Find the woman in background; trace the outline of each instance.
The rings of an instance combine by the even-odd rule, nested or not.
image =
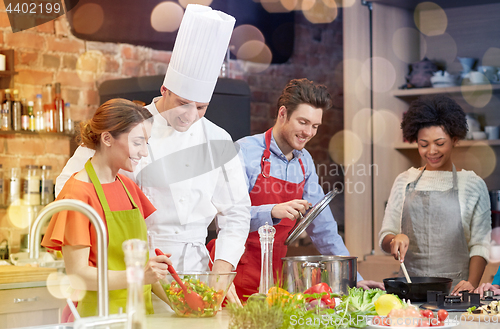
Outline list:
[[[412,102],[408,111],[404,114],[401,126],[404,138],[409,142],[417,142],[419,153],[425,165],[421,168],[411,168],[397,176],[392,188],[379,237],[381,247],[385,252],[390,253],[397,259],[400,253],[400,262],[404,261],[410,276],[442,277],[453,278],[453,295],[463,290],[473,291],[479,284],[489,256],[489,248],[491,232],[491,215],[488,191],[485,182],[472,171],[456,168],[452,161],[452,153],[459,140],[464,139],[468,130],[465,113],[455,101],[445,96],[437,96],[429,98],[422,98]]]
[[[132,180],[118,173],[120,169],[132,172],[140,159],[148,155],[147,144],[151,131],[151,115],[149,111],[125,99],[112,99],[100,106],[90,121],[81,124],[80,143],[97,151],[86,164],[84,169],[74,175],[67,181],[57,199],[74,199],[83,201],[93,207],[101,217],[106,225],[108,236],[108,261],[109,313],[118,313],[121,307],[126,312],[127,284],[122,242],[129,239],[140,239],[147,242],[147,231],[144,219],[156,210],[139,188]],[[97,316],[97,271],[96,266],[97,244],[96,233],[89,220],[82,214],[72,211],[62,211],[53,216],[42,243],[44,247],[56,250],[62,250],[67,273],[80,279],[71,281],[73,288],[86,291],[85,296],[78,303],[78,311],[81,316]],[[165,297],[158,280],[168,274],[167,265],[171,263],[167,256],[154,256],[145,263],[144,274],[144,293],[147,314],[153,313],[151,301],[151,289],[155,294]]]

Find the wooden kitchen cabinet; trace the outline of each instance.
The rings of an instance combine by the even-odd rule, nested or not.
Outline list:
[[[34,288],[12,289],[4,290],[0,290],[0,329],[13,328],[51,324],[55,324],[60,323],[61,313],[67,301],[56,298],[50,294],[46,287],[36,287]]]
[[[376,0],[370,2],[372,10],[358,1],[343,9],[344,81],[344,129],[353,133],[344,135],[344,152],[345,166],[351,166],[353,170],[345,170],[345,181],[354,186],[363,187],[363,193],[345,191],[345,239],[349,252],[360,259],[369,258],[372,253],[379,255],[383,254],[378,245],[378,235],[383,219],[386,204],[395,178],[402,172],[413,166],[420,166],[421,160],[415,146],[403,142],[400,126],[402,115],[408,108],[410,102],[418,96],[434,94],[446,94],[453,98],[463,107],[465,112],[479,114],[483,119],[482,125],[500,125],[500,85],[479,85],[460,87],[401,90],[397,88],[404,84],[409,64],[420,60],[427,55],[431,60],[446,61],[450,69],[460,67],[456,57],[473,57],[481,60],[486,51],[500,52],[500,24],[495,23],[500,15],[500,3],[488,1],[437,1],[444,9],[447,21],[446,38],[451,43],[439,42],[439,37],[431,37],[421,34],[416,28],[414,11],[415,5],[423,1],[404,1]],[[500,166],[496,165],[500,156],[500,141],[460,141],[461,147],[457,148],[453,160],[459,166],[474,171],[484,179],[489,190],[500,189]],[[361,168],[370,169],[363,172]]]

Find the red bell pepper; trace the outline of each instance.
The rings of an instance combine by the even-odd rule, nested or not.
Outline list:
[[[325,292],[330,293],[332,292],[331,288],[329,287],[327,283],[320,283],[311,287],[304,292],[304,294],[310,294],[321,293]]]
[[[321,299],[326,305],[328,307],[332,309],[335,308],[335,300],[331,298],[330,294],[333,293],[329,285],[325,283],[320,283],[311,287],[304,292],[304,294],[310,294],[308,295],[317,294],[322,294]],[[310,297],[305,300],[309,302],[315,299],[315,298]]]

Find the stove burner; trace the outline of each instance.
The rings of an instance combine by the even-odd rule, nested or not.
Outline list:
[[[455,296],[449,295],[444,297],[444,302],[447,303],[461,303],[462,301],[462,300],[461,296]]]

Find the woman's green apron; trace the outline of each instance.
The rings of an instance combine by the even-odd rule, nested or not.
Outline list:
[[[128,196],[130,201],[133,206],[133,210],[111,211],[108,204],[102,187],[98,179],[90,160],[84,165],[88,175],[95,188],[101,204],[103,208],[108,232],[108,270],[121,271],[126,270],[126,265],[124,259],[124,254],[122,248],[122,243],[129,239],[139,239],[147,242],[147,228],[143,217],[132,197],[119,177],[117,177],[120,181]],[[98,315],[98,299],[96,291],[87,291],[83,299],[78,302],[78,313],[83,317]],[[127,289],[109,291],[109,314],[118,314],[121,307],[126,313]],[[153,308],[151,300],[151,285],[144,285],[144,298],[146,306],[146,314],[153,314]]]

